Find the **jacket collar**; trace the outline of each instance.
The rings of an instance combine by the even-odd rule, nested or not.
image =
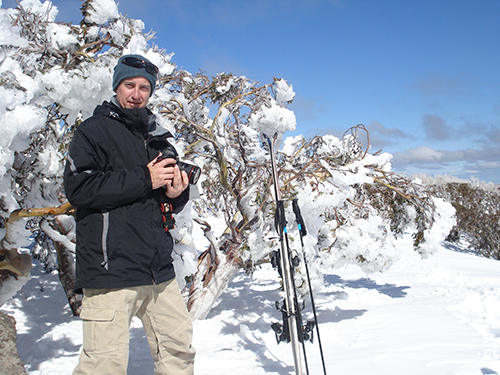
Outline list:
[[[148,133],[156,128],[156,117],[148,108],[122,108],[118,103],[115,96],[109,101],[105,101],[95,109],[94,114],[100,114],[109,116],[125,124],[127,128],[133,132]]]
[[[160,136],[168,138],[173,137],[173,135],[163,127],[157,125],[156,117],[148,108],[136,108],[130,109],[121,107],[114,95],[109,102],[105,101],[95,109],[94,114],[102,114],[113,118],[123,123],[133,132],[139,132],[143,134],[149,133],[150,136]]]

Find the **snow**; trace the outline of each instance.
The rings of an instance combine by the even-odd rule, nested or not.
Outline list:
[[[78,44],[78,39],[75,35],[71,35],[71,28],[67,26],[53,23],[47,27],[47,34],[51,42],[54,49],[62,49],[69,46],[73,44]]]
[[[0,8],[0,44],[8,44],[13,46],[24,47],[28,46],[28,41],[20,36],[19,30],[22,28],[19,26],[10,26],[10,19],[13,15],[13,10],[11,9],[5,10]],[[0,4],[1,7],[1,1]]]
[[[276,100],[280,106],[286,106],[286,104],[290,103],[294,100],[295,96],[295,92],[293,90],[293,86],[288,84],[285,79],[278,79],[280,80],[276,80]]]
[[[294,113],[289,109],[279,106],[273,98],[269,106],[266,105],[262,107],[256,113],[252,114],[249,120],[249,125],[253,128],[267,134],[272,137],[276,131],[281,134],[287,131],[291,131],[295,130],[296,124],[296,118]],[[282,140],[282,134],[277,141],[278,146]]]
[[[89,15],[86,17],[86,21],[90,23],[103,24],[109,20],[119,18],[119,13],[117,5],[114,0],[101,0],[92,2],[88,11]]]
[[[329,374],[500,374],[500,299],[499,262],[442,247],[442,240],[454,224],[454,211],[451,204],[435,199],[434,226],[425,232],[425,240],[418,252],[413,252],[410,233],[398,240],[390,231],[381,216],[369,209],[357,216],[355,206],[343,203],[356,198],[353,184],[374,181],[367,165],[371,164],[390,169],[391,154],[367,155],[365,159],[356,159],[343,167],[335,168],[325,162],[324,166],[330,173],[319,194],[307,182],[297,194],[309,234],[304,240],[310,265]],[[54,66],[46,71],[36,69],[37,53],[19,59],[19,47],[25,47],[28,41],[20,36],[18,27],[9,21],[16,13],[11,9],[0,9],[0,41],[3,47],[0,72],[10,84],[0,87],[0,116],[4,125],[0,129],[0,194],[5,214],[21,206],[11,184],[15,156],[33,158],[33,174],[42,178],[30,182],[33,190],[22,199],[22,207],[39,207],[56,204],[61,170],[59,145],[54,140],[24,155],[33,134],[44,127],[48,109],[54,103],[58,104],[68,126],[89,116],[97,104],[112,97],[112,69],[118,57],[111,53],[89,54],[76,71]],[[216,280],[199,300],[198,316],[207,316],[195,321],[196,374],[288,374],[293,372],[290,344],[277,344],[270,325],[281,317],[274,302],[281,299],[278,273],[267,266],[258,269],[252,276],[223,267],[225,259],[220,253],[222,261]],[[30,279],[14,298],[1,306],[1,310],[14,316],[17,321],[19,351],[29,374],[70,374],[76,364],[82,340],[80,320],[72,316],[56,273],[44,275],[41,264],[35,264]],[[271,136],[278,132],[277,144],[283,155],[305,161],[304,151],[299,151],[304,137],[285,138],[283,133],[296,129],[296,115],[284,106],[295,97],[292,85],[281,79],[276,81],[275,99],[270,98],[242,124],[242,133],[256,141],[263,131]],[[144,22],[121,17],[113,0],[94,1],[87,20],[108,25],[91,26],[87,35],[98,37],[101,27],[111,34],[115,43],[122,43],[131,29],[134,33],[122,53],[141,53],[157,65],[162,74],[170,74],[175,67],[170,61],[173,55],[148,46],[148,38],[142,33]],[[173,256],[180,286],[196,270],[198,253],[206,249],[199,225],[193,225],[191,210],[186,209],[177,217],[176,248]],[[152,361],[140,321],[133,320],[131,330],[130,374],[152,373]],[[269,229],[272,219],[263,220],[267,213],[259,212],[261,225],[247,237],[244,259],[264,259],[270,251],[275,233]],[[65,25],[52,23],[46,30],[50,46],[72,48],[74,43],[83,43]],[[350,145],[344,140],[324,135],[316,155],[345,155]],[[209,108],[199,101],[189,101],[180,93],[174,98],[182,105],[187,117],[208,120]],[[21,6],[50,21],[56,20],[57,8],[36,0],[23,0]],[[227,146],[223,124],[231,120],[231,114],[224,107],[216,124],[218,145]],[[322,374],[317,345],[307,343],[311,374]],[[9,230],[19,231],[16,246],[28,247],[32,245],[23,220]],[[254,199],[258,193],[256,184],[241,201],[248,218],[256,209]],[[250,85],[250,81],[243,77],[232,77],[215,89],[223,95],[234,85]],[[171,99],[173,94],[167,87],[160,87],[151,99],[155,107]],[[255,161],[267,162],[269,158],[265,150],[250,142],[247,151]],[[46,224],[43,231],[72,249],[73,231],[64,240]],[[226,229],[224,220],[208,217],[216,236]],[[346,223],[335,232],[337,220],[326,220],[337,209]],[[224,156],[236,166],[238,154],[224,146]],[[290,242],[299,243],[295,223],[290,223]],[[204,178],[219,178],[219,171],[213,167]],[[173,131],[173,124],[158,115],[163,125]],[[289,204],[285,208],[289,219],[293,218]],[[178,150],[182,153],[186,145],[179,140]],[[214,299],[218,303],[208,312]],[[421,254],[433,254],[422,260]],[[303,312],[310,316],[310,306]],[[54,126],[53,133],[63,132]],[[6,229],[0,229],[2,239]]]
[[[357,375],[424,375],[447,374],[463,375],[500,374],[500,368],[500,262],[464,252],[462,248],[447,245],[424,260],[413,250],[410,235],[395,241],[402,258],[387,271],[368,276],[356,266],[348,266],[324,277],[324,284],[315,295],[322,345],[325,354],[327,373]],[[252,276],[239,272],[205,319],[194,321],[195,332],[194,345],[197,350],[195,374],[293,374],[293,361],[290,344],[276,342],[270,323],[279,321],[280,315],[273,303],[283,298],[279,290],[279,275],[269,265],[258,268]],[[13,299],[2,306],[1,310],[14,316],[17,322],[19,352],[29,375],[70,374],[77,363],[82,337],[80,320],[71,314],[56,274],[44,275],[36,265],[29,281]],[[140,320],[133,319],[131,330],[129,374],[153,374],[152,360]],[[305,344],[310,374],[323,374],[318,347],[317,340]],[[306,299],[305,317],[311,319],[310,302]],[[200,235],[194,240],[199,244],[204,241]]]
[[[24,0],[20,1],[20,5],[23,9],[28,10],[32,13],[37,15],[43,19],[47,19],[49,21],[53,21],[57,18],[58,11],[57,7],[53,6],[51,1],[45,0],[42,4],[42,2],[38,0]]]
[[[451,205],[440,198],[433,198],[433,203],[436,207],[434,214],[434,224],[431,228],[426,230],[425,236],[428,240],[422,244],[418,251],[422,254],[426,254],[433,253],[438,247],[439,238],[445,238],[455,224],[454,213],[454,209]]]

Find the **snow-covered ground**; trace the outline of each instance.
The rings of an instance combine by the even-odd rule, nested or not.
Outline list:
[[[462,252],[457,248],[443,248],[424,261],[412,250],[410,238],[397,242],[402,254],[401,260],[385,273],[367,275],[353,265],[325,277],[324,287],[315,294],[321,336],[328,374],[355,375],[410,375],[443,374],[470,375],[500,374],[500,262]],[[250,276],[240,272],[206,318],[195,322],[196,374],[292,374],[294,370],[290,344],[277,343],[269,324],[280,319],[280,314],[275,308],[275,301],[280,299],[278,273],[269,267],[263,267]],[[56,275],[42,275],[38,266],[34,268],[31,279],[18,295],[2,307],[2,311],[14,316],[17,321],[19,352],[29,374],[70,374],[77,362],[82,338],[80,320],[71,315]],[[152,361],[140,321],[132,321],[129,374],[152,374]],[[306,345],[310,374],[323,374],[318,348],[317,341]],[[304,315],[311,314],[307,300]]]

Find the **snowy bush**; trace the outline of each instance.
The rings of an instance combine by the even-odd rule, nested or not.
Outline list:
[[[301,136],[285,138],[284,132],[295,130],[295,114],[286,107],[294,98],[293,87],[282,78],[263,85],[245,77],[222,73],[210,79],[201,73],[194,74],[178,69],[170,62],[172,55],[148,43],[153,35],[143,33],[143,22],[121,16],[114,0],[87,0],[82,3],[83,20],[78,26],[56,23],[57,9],[48,2],[22,0],[17,9],[0,9],[1,40],[0,53],[0,114],[2,118],[0,160],[1,214],[7,226],[1,252],[6,261],[29,246],[32,255],[45,262],[47,269],[58,269],[74,312],[78,313],[78,298],[71,294],[74,244],[74,221],[61,184],[65,153],[73,131],[102,101],[111,99],[112,68],[123,53],[142,53],[160,68],[160,81],[150,103],[159,123],[175,134],[176,146],[184,159],[201,167],[204,175],[198,185],[200,196],[177,219],[178,226],[173,232],[176,242],[174,260],[180,285],[190,287],[189,306],[194,317],[204,317],[239,268],[251,271],[261,263],[269,261],[269,255],[278,245],[273,223],[276,204],[272,191],[269,155],[261,136],[264,132],[271,136],[277,133],[279,178],[287,216],[292,219],[291,200],[297,198],[310,234],[305,238],[307,256],[318,285],[322,275],[346,264],[357,264],[367,272],[384,271],[400,257],[393,244],[396,236],[408,230],[413,230],[415,248],[424,255],[432,252],[453,226],[453,210],[449,204],[435,200],[425,187],[390,171],[391,154],[383,153],[371,154],[359,139],[368,133],[362,124],[351,129],[341,139],[328,135],[307,140]],[[193,224],[202,226],[209,243],[208,249],[197,249],[192,236]],[[17,219],[24,220],[25,233],[9,231]],[[289,222],[291,242],[299,243],[296,227]],[[297,271],[298,285],[302,285],[302,264]],[[31,246],[20,245],[29,237]],[[211,226],[223,221],[223,228]]]
[[[457,223],[447,238],[447,240],[454,242],[463,239],[468,242],[470,248],[480,253],[485,256],[500,260],[500,186],[495,184],[488,183],[484,183],[474,179],[470,180],[461,180],[443,176],[435,178],[431,178],[427,176],[420,176],[430,188],[434,194],[444,199],[452,204],[456,211]]]

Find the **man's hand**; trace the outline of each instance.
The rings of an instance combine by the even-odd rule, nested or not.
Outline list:
[[[177,165],[173,167],[174,169],[174,175],[172,179],[166,184],[166,190],[165,195],[170,198],[175,198],[179,197],[184,190],[188,187],[189,183],[189,177],[185,171],[181,171]]]
[[[151,175],[152,187],[154,190],[162,187],[166,187],[165,195],[170,198],[177,198],[186,189],[189,184],[189,179],[185,171],[181,172],[174,159],[169,158],[158,161],[158,157],[157,157],[147,165]]]

